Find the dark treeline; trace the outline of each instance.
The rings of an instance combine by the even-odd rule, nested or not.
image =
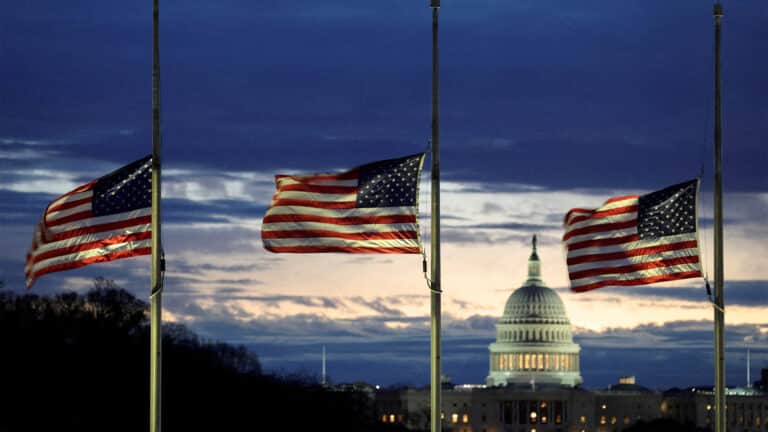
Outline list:
[[[149,391],[149,338],[148,305],[105,279],[96,279],[94,289],[85,294],[65,293],[54,296],[18,295],[0,291],[0,340],[3,348],[0,354],[0,432],[33,431],[148,431]],[[306,378],[284,378],[263,374],[257,356],[240,346],[204,341],[182,325],[166,324],[163,328],[163,430],[168,431],[248,431],[265,430],[304,431],[325,430],[362,431],[381,430],[386,426],[376,422],[367,396],[361,393],[331,391]]]

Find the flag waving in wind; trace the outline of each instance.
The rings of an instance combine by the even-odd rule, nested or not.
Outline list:
[[[421,253],[418,224],[418,188],[424,153],[399,158],[374,162],[339,173],[302,175],[276,175],[277,190],[263,220],[262,227],[262,237],[264,248],[275,253],[304,253],[327,252],[358,253]]]
[[[606,201],[602,207],[595,209],[572,209],[566,214],[564,222],[565,232],[563,239],[567,252],[567,263],[572,291],[581,292],[608,286],[632,286],[701,276],[701,271],[697,238],[697,204],[698,180],[691,180],[649,194],[615,197]]]
[[[98,179],[85,184],[61,196],[49,204],[35,230],[32,244],[27,257],[25,269],[26,284],[29,289],[36,279],[44,274],[77,268],[91,264],[142,255],[151,255],[151,156],[147,156]]]

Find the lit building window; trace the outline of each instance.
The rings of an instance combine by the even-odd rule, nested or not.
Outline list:
[[[632,385],[636,384],[636,380],[634,376],[621,376],[619,380],[619,384],[632,384]]]
[[[706,404],[706,410],[709,411],[710,411],[712,407],[711,406],[709,403],[707,406]]]
[[[389,418],[390,423],[394,423],[395,421],[395,415],[390,413]]]
[[[530,412],[530,423],[532,424],[536,424],[537,422],[537,414],[535,411],[531,411],[533,412]]]
[[[381,419],[382,423],[386,423],[387,421],[387,416],[388,415],[384,414]]]
[[[614,425],[617,423],[617,418],[614,416],[612,416],[610,420],[611,424]]]
[[[451,417],[452,419],[452,423],[458,423],[458,415],[457,413],[453,413]]]
[[[601,425],[605,425],[606,423],[606,418],[605,416],[601,416],[600,419],[600,423]]]
[[[623,423],[626,425],[630,424],[630,418],[627,416],[625,416],[623,420]]]
[[[530,368],[530,354],[526,353],[524,356],[524,367],[526,370]]]
[[[585,424],[586,422],[586,417],[582,415],[583,416],[580,416],[579,420],[581,424]]]
[[[537,364],[538,362],[537,367],[539,370],[543,370],[544,367],[543,354],[538,354],[537,359],[538,359]]]
[[[602,404],[601,407],[602,410],[604,410],[608,407],[607,406],[606,404]]]
[[[462,423],[469,423],[469,418],[468,414],[463,414],[462,417]]]
[[[523,360],[523,356],[522,352],[517,354],[518,358],[518,370],[523,370],[524,364]]]

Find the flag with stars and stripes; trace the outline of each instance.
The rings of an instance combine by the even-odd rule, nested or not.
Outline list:
[[[673,280],[700,277],[701,271],[697,237],[697,204],[698,180],[692,180],[641,196],[634,195],[617,197],[607,200],[602,207],[595,209],[572,209],[566,214],[564,222],[565,232],[563,239],[567,252],[567,263],[572,290],[577,293],[607,286],[633,286]]]
[[[91,264],[142,255],[151,255],[151,156],[147,156],[98,179],[87,183],[57,198],[49,204],[35,230],[32,244],[27,256],[25,270],[26,284],[29,289],[37,278],[45,274],[77,268]]]
[[[417,220],[418,206],[418,190],[421,170],[425,154],[420,154],[369,163],[341,173],[300,175],[277,175],[275,179],[277,190],[264,217],[262,225],[262,237],[264,248],[275,253],[305,253],[328,252],[357,253],[422,253]]]

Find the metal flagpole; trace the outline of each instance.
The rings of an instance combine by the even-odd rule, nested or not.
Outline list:
[[[748,344],[747,345],[747,367],[746,374],[747,382],[746,387],[751,389],[752,385],[750,371],[751,366],[750,363],[750,348]]]
[[[438,17],[440,5],[440,0],[431,0],[433,19],[432,31],[433,35],[432,60],[433,65],[432,84],[432,126],[431,207],[431,296],[431,432],[441,432],[441,343],[440,339],[441,329],[441,291],[440,252],[440,227],[439,136],[438,79]]]
[[[162,276],[164,261],[161,243],[160,208],[161,175],[160,146],[160,128],[159,57],[159,9],[158,0],[153,0],[153,58],[152,81],[152,145],[153,149],[152,168],[152,213],[151,218],[152,240],[150,313],[151,317],[150,346],[150,432],[161,432],[161,364],[162,342],[162,300],[161,296],[163,285]]]
[[[724,330],[723,243],[722,195],[722,167],[721,158],[722,154],[721,99],[720,55],[721,21],[724,11],[720,2],[714,4],[713,13],[715,24],[715,60],[714,71],[715,103],[714,136],[715,158],[714,181],[714,243],[715,255],[714,274],[715,278],[714,299],[715,392],[715,432],[726,432],[725,373]]]

